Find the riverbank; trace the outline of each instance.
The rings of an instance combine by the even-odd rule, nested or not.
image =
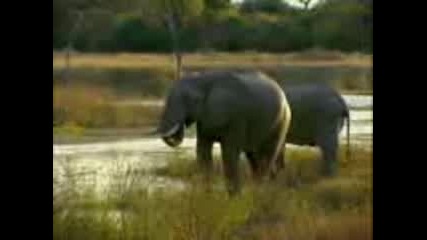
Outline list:
[[[69,146],[54,153],[54,239],[173,239],[219,239],[240,240],[247,239],[268,240],[291,239],[297,240],[336,239],[372,240],[372,149],[361,148],[357,147],[353,148],[351,161],[345,161],[344,150],[340,152],[340,166],[339,175],[331,179],[326,179],[319,176],[319,154],[316,150],[298,149],[289,149],[286,168],[276,181],[257,185],[251,179],[247,163],[242,160],[241,171],[244,189],[238,198],[229,198],[226,193],[223,173],[218,153],[214,154],[214,174],[210,187],[204,184],[198,170],[192,149],[177,151],[164,147],[155,147],[160,140],[153,140],[146,142],[124,142],[105,152],[101,145],[86,146],[84,151],[76,151],[79,146]],[[135,146],[139,151],[132,151]]]
[[[183,53],[184,65],[188,67],[243,67],[254,67],[279,65],[286,66],[327,66],[331,67],[336,66],[351,66],[368,67],[372,66],[372,61],[373,55],[369,54],[351,53],[343,53],[335,51],[308,51],[304,52],[298,52],[281,54],[252,52],[236,53]],[[76,68],[121,68],[126,69],[162,67],[168,66],[173,68],[173,59],[171,54],[129,53],[119,53],[115,54],[105,53],[72,53],[72,66]],[[63,68],[65,65],[65,53],[57,52],[53,52],[53,68]]]
[[[122,119],[128,118],[127,123],[130,119],[140,119],[140,126],[127,127],[87,127],[74,124],[59,125],[53,128],[53,144],[71,144],[101,142],[110,142],[124,140],[139,139],[144,137],[145,133],[155,128],[163,105],[163,101],[158,99],[150,100],[138,100],[134,101],[126,100],[108,104],[116,108],[132,109],[136,109],[138,111],[124,115]],[[351,133],[356,135],[365,134],[372,135],[372,127],[373,115],[372,110],[373,104],[373,100],[372,96],[366,95],[343,95],[351,110]],[[186,136],[193,136],[195,131],[194,126],[186,130]],[[94,115],[93,113],[88,116],[96,117],[105,122],[105,114]],[[74,121],[81,117],[86,115],[74,115]],[[110,118],[116,113],[113,111],[108,113]],[[81,114],[82,108],[77,108]],[[347,132],[343,128],[342,133]],[[136,120],[133,122],[138,123]],[[96,122],[94,119],[92,122]]]
[[[184,54],[182,70],[184,74],[192,74],[212,70],[255,69],[264,72],[280,82],[290,84],[305,82],[324,82],[332,85],[345,94],[372,93],[372,55],[335,53],[336,52],[307,52],[280,54],[254,53],[250,52],[244,53],[224,53]],[[152,97],[164,97],[174,80],[174,64],[172,56],[168,54],[100,54],[81,53],[72,54],[67,81],[64,80],[65,55],[61,53],[53,53],[53,83],[55,87],[78,85],[93,88],[101,88],[110,90],[115,96],[128,98],[129,97],[143,98]]]

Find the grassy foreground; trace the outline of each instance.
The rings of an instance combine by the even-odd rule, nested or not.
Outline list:
[[[104,239],[176,239],[189,240],[196,239],[205,240],[230,239],[277,240],[281,239],[304,240],[336,240],[340,239],[355,240],[372,239],[372,151],[364,148],[354,147],[352,151],[353,156],[351,161],[345,161],[342,156],[340,175],[332,179],[323,179],[319,177],[316,170],[318,166],[318,150],[292,150],[287,153],[289,161],[286,169],[276,182],[258,184],[252,183],[246,165],[242,164],[244,175],[244,191],[239,197],[230,199],[222,188],[223,184],[221,165],[217,156],[215,160],[216,169],[213,185],[219,187],[207,192],[192,157],[181,157],[164,168],[156,171],[157,175],[167,176],[185,181],[189,185],[182,191],[161,190],[150,193],[132,183],[137,176],[145,173],[138,171],[128,171],[119,190],[112,187],[101,200],[89,191],[77,194],[73,189],[72,185],[58,197],[54,198],[53,229],[54,239]]]

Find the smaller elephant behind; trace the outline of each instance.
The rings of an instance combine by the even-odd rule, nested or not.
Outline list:
[[[346,103],[340,94],[332,88],[326,85],[320,84],[307,84],[291,86],[286,85],[286,89],[282,83],[282,87],[288,100],[292,113],[292,118],[286,141],[286,143],[301,145],[315,146],[319,147],[322,153],[322,176],[331,176],[336,175],[338,166],[337,158],[339,143],[339,134],[342,129],[344,124],[344,120],[347,120],[347,158],[350,157],[349,146],[350,148],[350,118],[349,109]],[[278,165],[283,166],[284,162]]]

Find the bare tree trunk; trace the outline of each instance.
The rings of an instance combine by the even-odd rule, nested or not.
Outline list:
[[[250,6],[253,14],[254,12],[255,14],[256,8],[256,2],[255,1],[251,1]]]
[[[69,79],[71,64],[71,51],[73,47],[74,36],[78,29],[78,28],[83,20],[83,13],[80,11],[77,12],[77,17],[78,17],[70,32],[66,49],[65,62],[65,66],[62,77],[63,77],[64,85],[68,85],[69,83]]]
[[[299,0],[299,2],[303,4],[303,7],[306,12],[309,8],[309,4],[311,3],[311,0]]]
[[[72,42],[73,41],[69,40],[66,48],[65,63],[65,67],[63,71],[62,77],[64,82],[64,85],[68,85],[69,79],[70,64],[71,56]]]
[[[173,50],[173,54],[175,59],[176,68],[175,73],[175,79],[178,80],[181,78],[182,62],[182,54],[180,50],[179,43],[179,38],[176,21],[173,15],[169,15],[168,17],[167,15],[167,23],[172,39]]]

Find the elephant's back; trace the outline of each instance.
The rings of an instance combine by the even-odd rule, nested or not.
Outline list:
[[[287,87],[285,92],[292,111],[292,118],[287,141],[298,144],[305,143],[312,143],[313,139],[318,131],[319,126],[322,126],[328,122],[332,122],[336,119],[341,117],[348,110],[344,100],[338,92],[329,86],[311,84],[309,85],[303,85]]]
[[[283,111],[285,107],[287,107],[288,103],[285,95],[278,84],[273,80],[266,75],[260,72],[256,71],[248,71],[246,72],[235,73],[235,77],[240,81],[242,87],[245,91],[247,106],[251,108],[252,112],[259,116],[261,112],[265,116],[269,116],[272,118],[276,117],[276,116],[279,111]]]
[[[345,102],[341,95],[337,91],[331,87],[326,85],[320,84],[312,84],[308,85],[304,84],[305,85],[292,86],[286,87],[285,92],[289,103],[291,107],[296,106],[293,108],[309,111],[311,112],[316,111],[324,112],[327,111],[336,111],[340,112],[345,110],[347,107]]]
[[[286,97],[283,92],[280,86],[272,79],[266,75],[261,72],[255,71],[247,71],[245,72],[236,72],[233,76],[241,83],[242,87],[246,89],[249,98],[250,96],[255,101],[268,101],[272,104],[279,103],[284,100],[286,101]]]
[[[261,143],[277,130],[278,126],[282,127],[282,124],[288,125],[291,117],[291,113],[286,96],[278,84],[266,75],[260,72],[254,71],[250,71],[246,72],[242,72],[235,75],[238,78],[246,92],[246,106],[247,108],[249,128],[247,132],[249,135],[249,140],[256,145],[256,144]]]

